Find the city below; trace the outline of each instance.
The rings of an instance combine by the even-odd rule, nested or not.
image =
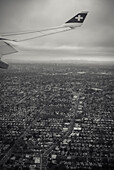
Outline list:
[[[104,65],[87,63],[85,64],[67,64],[47,64],[11,64],[8,70],[0,70],[0,139],[0,170],[114,170],[114,88],[114,65]]]

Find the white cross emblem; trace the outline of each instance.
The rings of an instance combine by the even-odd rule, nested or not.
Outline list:
[[[79,16],[75,17],[76,20],[80,21],[84,18],[80,16],[82,15],[77,15]]]

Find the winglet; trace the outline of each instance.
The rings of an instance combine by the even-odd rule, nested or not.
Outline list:
[[[65,23],[83,23],[88,13],[89,12],[83,12],[79,13],[72,18]]]
[[[85,12],[81,12],[76,15],[65,23],[65,26],[68,27],[73,28],[78,27],[82,25],[88,13],[89,12],[83,11]]]

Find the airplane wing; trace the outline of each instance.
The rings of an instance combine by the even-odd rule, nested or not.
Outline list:
[[[25,31],[21,32],[9,33],[5,33],[1,35],[0,40],[0,52],[1,56],[17,52],[15,48],[13,47],[12,42],[18,42],[25,41],[46,36],[59,33],[62,32],[68,31],[77,28],[75,27],[80,27],[83,23],[86,17],[88,12],[83,12],[79,13],[69,20],[64,24],[60,26],[56,27],[49,28],[41,30]],[[8,64],[3,62],[3,61],[0,60],[0,68],[7,68],[8,66]],[[5,67],[4,65],[5,63]]]
[[[3,55],[8,55],[9,54],[16,53],[17,52],[15,48],[12,47],[14,46],[12,46],[8,43],[3,40],[0,39],[0,68],[7,69],[8,68],[8,64],[2,61],[1,59]]]
[[[3,39],[5,36],[6,42],[7,40],[17,42],[25,41],[38,38],[50,35],[55,34],[66,31],[71,30],[71,29],[70,27],[60,26],[61,27],[48,28],[44,30],[29,31],[21,32],[6,34],[2,34]]]

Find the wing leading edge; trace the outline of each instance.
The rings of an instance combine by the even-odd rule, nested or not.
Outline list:
[[[80,13],[79,13],[69,20],[64,24],[60,26],[56,27],[49,28],[41,30],[29,31],[18,32],[12,33],[8,33],[2,34],[2,36],[0,38],[0,53],[2,56],[5,55],[13,53],[16,53],[17,51],[13,46],[11,42],[18,42],[25,41],[46,36],[59,33],[61,32],[65,32],[76,28],[76,27],[80,27],[83,23],[86,17],[88,12],[82,12]],[[7,68],[6,67],[6,66],[4,67],[3,64],[4,62],[0,60],[0,68]],[[6,62],[5,64],[7,64]]]

